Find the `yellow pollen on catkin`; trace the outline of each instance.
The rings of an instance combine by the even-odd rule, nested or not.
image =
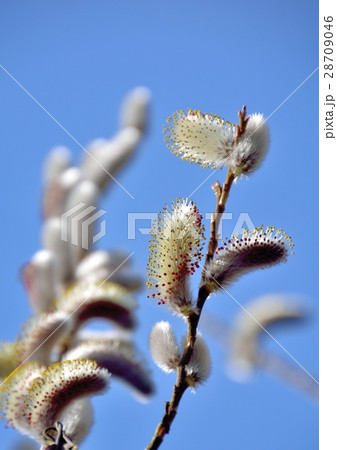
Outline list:
[[[202,217],[198,210],[193,202],[188,202],[184,199],[178,199],[172,203],[171,211],[166,208],[160,213],[155,227],[151,232],[152,238],[149,245],[148,274],[149,278],[147,284],[148,288],[154,289],[153,298],[159,298],[159,304],[177,300],[183,296],[182,292],[188,276],[193,274],[198,267],[202,256],[202,247],[204,238],[204,227],[201,222]]]
[[[166,122],[169,124],[164,126],[165,140],[168,148],[182,159],[191,162],[195,162],[203,167],[222,168],[234,147],[236,126],[214,114],[202,113],[198,110],[188,109],[186,113],[181,110],[175,112]]]

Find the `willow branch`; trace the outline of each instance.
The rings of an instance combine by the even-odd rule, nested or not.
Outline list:
[[[196,311],[192,313],[187,317],[188,331],[185,348],[177,370],[177,378],[170,401],[165,403],[165,412],[161,421],[158,425],[151,441],[146,448],[146,450],[154,450],[158,449],[164,439],[165,435],[169,433],[171,425],[177,413],[179,405],[184,393],[189,386],[186,373],[186,367],[190,361],[192,356],[197,334],[197,328],[204,304],[210,294],[210,292],[203,283],[205,268],[208,261],[213,258],[218,242],[218,230],[222,215],[235,177],[231,169],[228,168],[226,179],[222,187],[218,181],[212,186],[216,196],[216,204],[215,213],[212,213],[210,238],[205,260],[205,265],[203,270],[201,286],[199,290],[196,307]],[[249,118],[246,118],[246,108],[245,105],[239,113],[239,124],[237,125],[235,143],[237,145],[241,136],[244,132]]]
[[[221,187],[219,181],[216,181],[212,187],[216,196],[216,205],[215,212],[212,214],[210,228],[210,239],[208,245],[206,256],[206,263],[213,259],[216,250],[218,245],[218,232],[223,213],[228,199],[231,187],[235,178],[235,176],[229,166],[225,181]],[[246,106],[244,106],[238,113],[239,119],[239,123],[236,127],[235,146],[237,146],[241,137],[246,129],[249,118],[246,118]],[[205,267],[203,273],[203,279],[205,274]]]
[[[232,184],[235,178],[233,173],[229,167],[228,169],[226,179],[222,187],[217,180],[212,187],[215,193],[216,197],[216,206],[215,210],[212,214],[210,226],[210,239],[208,245],[206,256],[206,263],[213,259],[216,250],[218,245],[218,231],[221,220],[229,194]]]

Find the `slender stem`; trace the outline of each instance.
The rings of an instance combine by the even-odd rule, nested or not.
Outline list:
[[[222,187],[217,180],[211,188],[215,191],[216,199],[216,205],[215,212],[212,214],[210,228],[211,229],[210,238],[206,255],[205,265],[202,276],[204,280],[206,264],[213,258],[218,245],[218,231],[221,220],[229,195],[231,187],[235,178],[236,177],[229,166],[227,172],[225,181]],[[236,127],[235,147],[239,144],[240,139],[246,129],[249,117],[246,118],[246,106],[242,106],[242,110],[238,111],[239,123]]]
[[[225,210],[225,206],[228,198],[231,187],[235,177],[233,173],[229,167],[228,169],[226,179],[222,187],[218,181],[216,181],[212,188],[215,192],[216,198],[216,205],[215,212],[212,214],[210,228],[210,237],[207,250],[206,257],[206,263],[213,259],[218,243],[218,233],[219,225],[221,221],[222,215]],[[203,275],[204,277],[205,267],[204,269]]]

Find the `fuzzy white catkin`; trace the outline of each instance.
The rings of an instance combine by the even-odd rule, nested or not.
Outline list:
[[[144,131],[146,127],[149,105],[151,98],[151,94],[149,90],[145,87],[137,87],[130,92],[125,98],[123,102],[121,107],[120,118],[120,123],[122,128],[127,127],[134,127],[138,129],[142,132]]]
[[[105,145],[109,142],[109,140],[105,138],[97,138],[93,140],[88,144],[87,149],[88,153],[92,154],[92,153],[96,151]],[[89,159],[93,159],[88,155],[87,155]]]
[[[30,262],[23,268],[23,277],[32,308],[37,312],[46,311],[56,296],[55,285],[55,259],[53,253],[48,250],[41,250],[36,252]]]
[[[70,193],[66,205],[67,215],[74,208],[78,208],[74,214],[68,217],[70,224],[70,228],[68,238],[72,245],[69,248],[71,261],[74,271],[80,259],[84,249],[88,250],[93,245],[93,237],[95,233],[94,221],[90,222],[90,218],[94,219],[95,217],[96,206],[98,202],[100,191],[98,187],[92,182],[88,180],[82,180],[76,185]]]
[[[76,279],[80,282],[96,282],[102,280],[112,281],[119,284],[131,291],[137,290],[142,284],[142,278],[130,271],[130,266],[127,253],[121,252],[110,252],[102,250],[96,250],[98,251],[91,252],[85,257],[82,260],[78,265],[75,272]]]
[[[85,398],[76,400],[70,404],[62,414],[62,416],[60,420],[63,425],[66,434],[77,444],[81,443],[86,436],[89,432],[93,424],[93,409],[89,398]]]
[[[63,146],[57,146],[52,149],[47,156],[44,164],[43,173],[44,182],[49,183],[54,180],[65,170],[69,167],[71,158],[71,154],[68,148]]]
[[[97,146],[90,154],[92,156],[86,155],[81,167],[83,178],[93,181],[98,186],[102,189],[106,187],[108,183],[112,181],[114,176],[119,169],[123,167],[133,154],[138,143],[139,143],[141,137],[141,133],[136,127],[127,127],[118,132],[118,134],[101,146]]]
[[[98,250],[89,253],[79,264],[77,267],[75,275],[77,279],[83,279],[89,277],[94,272],[98,271],[102,268],[109,266],[112,262],[112,255],[110,252],[103,250]],[[120,258],[116,258],[116,265],[122,264],[126,256],[122,255],[124,256]]]
[[[61,219],[58,217],[48,219],[43,225],[42,230],[42,243],[44,248],[51,251],[55,258],[55,276],[58,287],[71,278],[73,272],[70,258],[69,243],[61,239]]]
[[[54,179],[50,181],[47,185],[43,194],[43,210],[45,218],[60,216],[66,209],[66,204],[68,197],[70,193],[78,183],[81,179],[81,175],[80,170],[76,167],[70,167],[65,170],[61,173]]]
[[[73,360],[54,364],[41,374],[42,379],[34,380],[30,388],[28,397],[26,400],[26,407],[25,414],[30,417],[30,427],[34,432],[38,441],[43,443],[43,439],[42,435],[45,429],[53,424],[60,419],[67,407],[77,400],[81,398],[104,393],[108,388],[110,380],[110,376],[107,370],[99,367],[94,361],[84,360]]]
[[[96,207],[98,199],[100,192],[97,186],[93,182],[86,180],[82,180],[75,186],[73,188],[69,194],[66,204],[66,209],[67,211],[73,207],[81,203],[85,203],[86,206]]]
[[[87,284],[83,283],[77,283],[71,287],[63,291],[58,298],[55,307],[59,310],[72,314],[75,320],[75,328],[80,327],[88,320],[96,318],[100,318],[112,322],[113,324],[126,330],[134,329],[136,322],[133,312],[137,305],[135,298],[129,294],[128,290],[121,286],[111,282],[104,282],[100,282]]]
[[[149,258],[147,267],[149,276],[147,286],[154,291],[150,297],[159,299],[159,304],[167,303],[174,312],[180,315],[189,315],[193,310],[192,294],[189,285],[189,279],[198,267],[203,255],[202,250],[204,239],[204,227],[202,223],[202,217],[194,203],[185,199],[176,199],[170,208],[166,206],[160,211],[156,225],[151,231],[151,238],[149,248]]]
[[[222,168],[225,164],[230,154],[234,147],[235,135],[235,125],[227,122],[216,115],[208,114],[203,114],[198,110],[188,109],[186,113],[181,110],[176,112],[170,117],[167,120],[168,125],[164,127],[165,141],[169,149],[183,160],[199,164],[203,167]]]
[[[189,363],[186,366],[186,373],[189,377],[190,381],[190,386],[193,388],[202,383],[209,377],[211,368],[211,363],[209,351],[207,346],[203,338],[198,334],[195,341],[193,353]]]
[[[248,175],[257,169],[261,164],[266,154],[269,143],[269,135],[268,128],[262,114],[252,114],[249,118],[246,129],[237,142],[235,137],[236,133],[236,126],[215,115],[209,113],[204,114],[197,110],[188,109],[186,113],[180,109],[167,119],[167,124],[164,128],[165,141],[169,149],[183,160],[199,164],[203,167],[222,168],[226,166],[230,167],[236,178],[242,175]]]
[[[34,439],[36,438],[35,431],[28,423],[25,413],[25,404],[29,395],[29,391],[34,381],[41,376],[41,373],[47,368],[35,362],[24,364],[19,366],[13,371],[11,376],[6,378],[0,391],[0,402],[1,418],[6,419],[8,424],[18,430],[23,434],[31,437]]]
[[[64,336],[68,334],[72,328],[73,322],[72,317],[61,311],[55,311],[51,312],[44,312],[34,316],[26,323],[22,331],[22,338],[20,341],[18,348],[19,362],[31,362],[35,361],[48,366],[52,361],[52,351]]]
[[[165,372],[169,373],[176,370],[180,360],[180,353],[177,341],[173,330],[171,326],[168,322],[162,321],[155,324],[151,331],[150,336],[149,343],[151,355],[156,365]]]
[[[242,275],[257,269],[264,269],[286,261],[294,245],[290,237],[280,229],[275,230],[275,227],[260,227],[250,231],[245,229],[241,235],[233,235],[223,243],[224,247],[218,249],[214,258],[206,266],[206,276],[208,285],[212,291],[225,287]]]
[[[260,167],[266,155],[269,144],[269,134],[268,127],[264,119],[262,114],[255,113],[250,116],[248,122],[245,132],[239,142],[231,153],[226,163],[232,170],[235,176],[239,176],[243,174],[249,175]]]
[[[88,279],[94,272],[99,271],[105,269],[110,269],[110,267],[116,267],[122,266],[119,270],[123,268],[128,268],[130,264],[130,260],[128,258],[128,254],[122,251],[115,251],[97,250],[91,252],[84,257],[77,267],[75,275],[77,279]]]
[[[76,284],[63,292],[59,297],[56,306],[57,310],[65,311],[71,314],[75,308],[80,308],[84,310],[97,302],[106,302],[121,308],[126,311],[131,312],[137,308],[137,303],[134,297],[124,288],[114,283],[105,281],[104,282]],[[102,313],[102,305],[96,312],[98,313]],[[108,315],[113,315],[114,311],[107,311]],[[85,302],[82,301],[86,298]]]
[[[153,392],[153,385],[145,366],[136,357],[137,353],[136,349],[130,340],[112,339],[106,338],[98,339],[93,338],[78,345],[70,349],[64,356],[64,360],[81,359],[88,359],[96,361],[99,366],[107,369],[113,377],[117,377],[119,381],[125,384],[131,389],[138,399],[146,400]]]
[[[250,301],[246,306],[244,311],[240,311],[236,318],[234,327],[229,342],[229,347],[230,359],[228,369],[229,375],[234,379],[239,381],[247,379],[252,373],[259,359],[259,348],[260,344],[259,339],[261,335],[268,326],[274,323],[285,323],[289,320],[303,318],[305,313],[303,309],[300,305],[297,296],[270,294]]]

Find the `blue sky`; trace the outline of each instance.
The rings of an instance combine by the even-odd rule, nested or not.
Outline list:
[[[315,377],[318,373],[318,71],[278,109],[281,104],[318,66],[318,46],[317,31],[318,3],[313,1],[253,2],[244,3],[192,0],[164,2],[153,1],[91,2],[87,0],[68,2],[61,0],[56,3],[18,1],[1,5],[0,34],[0,64],[10,73],[84,146],[97,137],[109,137],[116,131],[119,105],[124,95],[135,86],[146,85],[153,94],[150,128],[131,164],[116,177],[136,199],[132,199],[116,185],[111,185],[100,206],[107,211],[107,233],[98,246],[134,250],[133,267],[145,276],[148,239],[138,232],[134,241],[127,238],[127,220],[129,212],[156,212],[173,198],[189,196],[212,171],[179,160],[164,147],[162,128],[166,118],[178,109],[193,108],[215,113],[235,123],[238,109],[245,103],[249,113],[262,112],[269,120],[271,139],[270,151],[261,169],[232,188],[227,210],[233,214],[233,220],[224,222],[225,234],[230,234],[240,213],[247,213],[255,225],[274,225],[287,231],[295,243],[295,254],[286,264],[247,276],[230,288],[230,293],[242,304],[257,296],[273,292],[295,293],[302,296],[311,315],[304,325],[275,330],[275,338]],[[167,449],[194,448],[281,450],[314,449],[318,447],[318,408],[314,402],[269,374],[260,373],[248,384],[237,384],[226,377],[223,368],[223,354],[216,342],[205,333],[210,348],[213,368],[210,380],[193,395],[186,393],[173,427],[163,446]],[[1,186],[3,267],[0,274],[2,290],[1,340],[15,339],[21,322],[31,315],[18,272],[40,246],[41,167],[48,150],[59,143],[70,147],[76,164],[83,158],[83,150],[0,68],[1,122],[0,142],[2,159],[0,180]],[[148,334],[155,321],[169,319],[180,337],[184,332],[184,324],[163,307],[148,299],[146,289],[138,295],[140,325],[135,339],[151,369],[157,386],[157,396],[147,405],[138,404],[125,388],[113,382],[110,393],[94,400],[96,420],[93,430],[81,449],[114,448],[132,450],[145,447],[162,415],[164,402],[170,398],[175,376],[164,374],[152,364],[147,347]],[[238,305],[227,295],[219,294],[209,300],[206,310],[229,322],[238,311]],[[191,196],[203,214],[213,211],[214,199],[210,186],[215,179],[224,180],[225,172],[219,171]],[[1,447],[7,449],[16,440],[16,433],[0,424]],[[287,359],[281,348],[266,335],[264,345]],[[145,220],[139,226],[149,226]]]

